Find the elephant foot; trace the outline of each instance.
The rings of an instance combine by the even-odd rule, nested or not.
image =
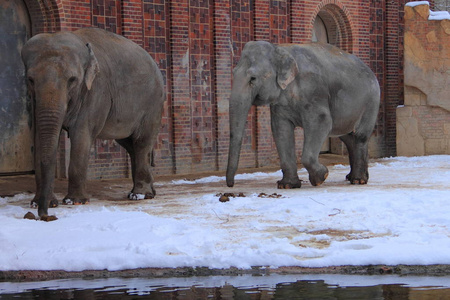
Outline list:
[[[368,182],[368,175],[364,176],[360,176],[352,175],[352,173],[350,173],[346,176],[346,180],[350,182],[352,184],[367,184]]]
[[[133,200],[153,199],[155,196],[155,194],[153,193],[149,193],[143,194],[131,192],[128,195],[128,199]]]
[[[53,199],[49,202],[49,208],[54,208],[58,207],[59,204],[57,199],[55,198]],[[33,199],[30,203],[30,207],[33,208],[37,208],[38,206],[38,204],[36,199]]]
[[[279,181],[277,181],[277,188],[280,189],[288,189],[301,188],[301,180],[297,179],[293,181],[290,181],[283,179]]]
[[[351,181],[351,184],[362,184],[360,185],[364,184],[367,184],[367,180],[361,179],[355,179]]]
[[[89,199],[86,199],[70,198],[67,197],[62,200],[62,204],[67,205],[82,205],[89,204]]]
[[[312,173],[309,174],[309,178],[310,182],[313,186],[318,186],[322,184],[326,179],[327,178],[329,173],[327,168],[324,166],[322,166],[319,171]]]
[[[139,194],[131,192],[128,195],[128,199],[133,200],[141,200],[145,199],[145,194]]]
[[[50,208],[54,208],[58,207],[59,203],[58,204],[58,200],[54,199],[55,200],[51,200],[49,206]]]

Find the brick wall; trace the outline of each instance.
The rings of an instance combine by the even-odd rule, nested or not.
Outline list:
[[[239,59],[244,44],[251,40],[264,40],[276,43],[294,42],[299,43],[311,41],[314,19],[319,14],[333,33],[332,43],[358,56],[375,71],[382,87],[382,105],[376,129],[374,133],[379,150],[372,152],[378,156],[395,154],[395,108],[402,99],[402,37],[404,0],[391,1],[317,0],[296,1],[292,0],[175,0],[171,1],[155,0],[81,0],[24,0],[30,11],[33,33],[61,30],[74,30],[80,27],[95,26],[121,34],[139,44],[151,54],[163,72],[167,93],[161,130],[156,151],[156,174],[183,174],[226,169],[229,131],[228,126],[228,100],[231,88],[232,69]],[[242,148],[240,167],[255,167],[278,164],[278,159],[270,129],[270,113],[268,107],[253,107],[247,119],[247,126]],[[91,155],[90,178],[126,177],[130,175],[126,153],[113,142],[97,141]],[[300,156],[303,143],[302,130],[298,129],[296,135],[297,152]],[[60,158],[60,164],[64,169],[65,160]],[[63,141],[61,146],[66,148],[68,143]]]

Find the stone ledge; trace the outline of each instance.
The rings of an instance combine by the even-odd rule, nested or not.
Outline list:
[[[161,268],[146,268],[122,270],[118,271],[98,270],[89,270],[77,272],[69,272],[61,270],[45,271],[28,270],[16,271],[0,271],[0,281],[41,281],[57,279],[87,279],[110,278],[118,277],[127,278],[149,277],[154,278],[182,277],[201,276],[233,276],[246,275],[265,276],[273,274],[285,275],[292,274],[335,274],[358,275],[383,275],[388,274],[409,275],[445,276],[450,275],[450,265],[375,265],[353,266],[348,265],[344,266],[335,266],[316,268],[294,266],[274,268],[256,266],[249,269],[230,268],[224,269],[212,269],[204,267]]]

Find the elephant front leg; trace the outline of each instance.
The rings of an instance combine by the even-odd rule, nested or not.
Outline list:
[[[282,168],[283,177],[277,184],[279,189],[283,189],[300,188],[302,185],[297,173],[297,167],[295,151],[294,124],[290,121],[282,119],[274,118],[272,112],[272,120],[271,124],[273,136],[275,141],[280,160],[281,170]]]
[[[85,138],[78,136],[71,137],[71,146],[69,170],[69,180],[68,193],[63,200],[63,204],[72,205],[70,204],[77,205],[90,203],[86,191],[86,182],[90,148],[92,143],[91,138],[87,136]]]
[[[38,208],[39,198],[41,197],[42,185],[42,168],[39,162],[41,161],[40,154],[40,150],[38,151],[35,151],[35,176],[36,190],[34,198],[30,201],[30,207],[34,208]],[[51,180],[50,185],[49,191],[45,201],[48,201],[48,207],[53,208],[58,207],[58,201],[54,193],[54,180]],[[40,149],[40,141],[38,137],[35,140],[35,148]]]
[[[328,170],[326,166],[322,165],[319,161],[318,157],[322,146],[330,131],[331,125],[331,121],[328,122],[322,118],[322,122],[319,124],[308,124],[304,129],[304,145],[302,155],[302,163],[308,171],[310,183],[314,186],[319,186],[325,181],[328,176]]]

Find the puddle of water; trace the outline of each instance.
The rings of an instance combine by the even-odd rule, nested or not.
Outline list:
[[[240,276],[224,276],[173,278],[114,278],[85,280],[87,279],[74,279],[34,282],[0,282],[0,299],[72,299],[76,300],[97,299],[251,299],[382,299],[388,300],[425,299],[450,299],[450,276],[434,277],[426,277],[412,276],[402,277],[394,275],[375,276],[335,275],[277,275],[259,276],[244,275]]]

